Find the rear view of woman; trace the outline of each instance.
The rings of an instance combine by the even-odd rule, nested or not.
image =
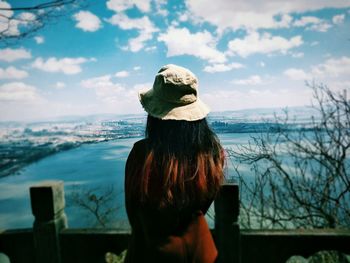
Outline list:
[[[198,97],[198,80],[192,72],[182,67],[174,65],[167,65],[162,67],[156,76],[152,89],[138,93],[141,103],[148,115],[146,130],[146,138],[135,143],[128,157],[125,174],[125,196],[127,213],[132,229],[131,239],[125,262],[194,262],[198,263],[215,262],[217,255],[217,251],[204,216],[217,193],[223,179],[223,171],[224,157],[223,150],[216,135],[210,129],[205,118],[210,110]]]

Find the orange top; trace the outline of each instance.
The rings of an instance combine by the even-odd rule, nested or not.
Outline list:
[[[147,152],[147,146],[146,139],[136,142],[130,153],[126,164],[125,175],[125,200],[127,213],[132,229],[132,234],[125,262],[127,263],[142,262],[167,262],[165,263],[177,262],[214,263],[217,257],[217,251],[211,234],[204,216],[214,198],[209,196],[205,204],[193,204],[180,210],[175,207],[156,208],[151,205],[135,199],[128,189],[133,184],[137,183],[137,179],[142,171]]]

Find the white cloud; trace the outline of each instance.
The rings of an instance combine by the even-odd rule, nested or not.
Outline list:
[[[48,72],[61,72],[68,75],[80,73],[82,71],[81,67],[81,63],[82,65],[90,60],[82,57],[74,58],[64,58],[60,59],[53,57],[51,57],[45,61],[43,58],[39,57],[32,63],[32,67],[35,68]]]
[[[18,28],[20,24],[21,23],[17,20],[9,20],[0,16],[0,29],[2,33],[3,31],[3,35],[10,36],[17,36],[21,33],[20,32]]]
[[[144,43],[149,40],[152,39],[152,34],[149,34],[148,32],[142,31],[139,36],[135,38],[129,40],[129,44],[126,50],[129,50],[133,52],[137,52],[141,50],[144,46],[145,45]]]
[[[237,69],[244,68],[244,65],[239,63],[232,63],[228,64],[215,64],[206,66],[204,69],[205,72],[213,73],[218,72],[224,72],[234,70],[232,69]]]
[[[124,78],[129,76],[129,72],[124,70],[122,71],[120,71],[115,73],[115,77],[120,78]]]
[[[66,87],[66,84],[63,82],[56,82],[55,87],[57,89],[62,89]]]
[[[332,79],[338,79],[343,78],[346,80],[350,74],[350,57],[343,56],[339,58],[328,58],[325,62],[311,67],[310,70],[306,71],[302,69],[290,68],[284,71],[284,75],[291,79],[296,80],[307,80],[314,79],[317,81],[329,81]]]
[[[117,26],[124,30],[138,30],[139,34],[136,38],[129,39],[129,45],[125,49],[129,50],[133,52],[137,52],[143,48],[145,44],[145,42],[153,38],[153,33],[157,32],[158,30],[146,15],[140,18],[130,18],[124,14],[115,14],[110,19],[106,20],[113,25]]]
[[[345,92],[346,90],[347,94],[350,94],[350,81],[348,80],[342,80],[340,81],[332,81],[329,86],[332,90],[336,92],[341,92],[339,93],[344,94],[344,90]]]
[[[293,52],[291,53],[292,57],[296,58],[300,58],[304,57],[304,53],[302,52]]]
[[[294,20],[293,26],[300,27],[306,27],[306,30],[309,30],[321,32],[327,32],[329,28],[330,28],[333,26],[324,20],[314,16],[304,16],[299,19],[295,21]]]
[[[324,22],[317,24],[313,24],[310,26],[306,28],[308,30],[322,32],[327,32],[332,26],[332,25],[326,22]]]
[[[238,85],[260,85],[264,83],[262,79],[259,75],[253,75],[245,79],[240,79],[231,81],[231,83]]]
[[[137,98],[137,92],[141,89],[147,87],[152,87],[151,83],[138,84],[133,87],[127,88],[120,84],[112,81],[112,75],[106,75],[98,77],[92,78],[81,81],[81,86],[89,89],[93,89],[99,101],[103,102],[101,106],[107,112],[130,113],[130,108],[133,111],[142,112],[142,108]]]
[[[333,16],[332,21],[334,24],[342,24],[344,22],[345,18],[345,14],[340,14],[342,15],[337,15]]]
[[[11,62],[22,59],[27,59],[31,58],[31,53],[25,49],[23,48],[13,49],[9,48],[5,48],[5,49],[0,50],[0,61],[2,60],[4,61]]]
[[[168,48],[167,55],[169,57],[173,56],[186,55],[190,55],[198,57],[204,60],[208,60],[210,63],[222,63],[226,61],[225,54],[221,52],[216,49],[216,39],[208,31],[198,32],[193,34],[186,28],[178,28],[170,27],[166,32],[159,35],[158,40],[164,42]]]
[[[14,13],[12,10],[0,10],[0,12],[1,16],[0,17],[8,17],[12,17]],[[3,1],[0,1],[0,8],[9,9],[11,8],[11,5],[7,2]]]
[[[133,68],[134,71],[138,71],[142,68],[140,66],[136,66],[134,67]]]
[[[180,24],[177,20],[174,20],[171,22],[171,26],[174,27],[178,27]]]
[[[42,44],[46,41],[45,40],[43,36],[38,36],[34,37],[34,38],[37,44]]]
[[[206,21],[218,27],[219,30],[230,28],[234,30],[241,29],[247,29],[254,30],[262,28],[273,28],[286,27],[290,26],[291,18],[288,14],[299,13],[310,11],[320,10],[326,8],[343,8],[350,7],[349,1],[337,0],[330,1],[308,0],[296,0],[292,1],[286,0],[271,0],[267,1],[249,0],[251,1],[243,0],[216,0],[214,5],[211,0],[204,0],[200,1],[196,0],[186,0],[185,3],[194,18],[195,17],[201,20]]]
[[[321,78],[326,78],[330,77],[335,78],[343,76],[346,77],[346,76],[350,76],[350,57],[342,56],[344,57],[336,58],[332,58],[328,59],[323,63],[312,67],[311,69],[311,73],[314,77]]]
[[[144,50],[148,52],[153,52],[157,50],[157,47],[155,46],[148,46],[150,47],[146,47]]]
[[[37,16],[35,14],[28,12],[23,12],[19,14],[18,19],[23,21],[23,23],[30,22],[32,22],[36,20]]]
[[[18,25],[20,24],[20,21],[16,20],[11,20],[8,18],[13,18],[14,12],[11,10],[0,10],[0,33],[1,31],[4,35],[11,36],[15,36],[19,35]],[[11,8],[11,5],[8,3],[4,1],[0,1],[0,8],[2,8],[6,9]]]
[[[262,67],[265,67],[266,66],[265,62],[262,61],[258,64]]]
[[[81,11],[73,15],[73,17],[77,22],[76,27],[82,29],[83,31],[90,32],[94,32],[101,28],[102,26],[101,19],[100,21],[99,17],[88,11]]]
[[[181,13],[178,18],[179,21],[183,22],[188,21],[189,17],[187,13]]]
[[[304,16],[299,19],[295,21],[294,21],[293,25],[297,27],[303,27],[307,25],[314,24],[318,24],[322,22],[322,20],[317,17],[313,16]]]
[[[305,80],[309,79],[309,77],[307,73],[303,70],[301,69],[292,68],[288,68],[290,69],[285,70],[283,74],[289,78],[289,79],[296,80]]]
[[[19,28],[22,27],[28,26],[29,23],[31,23],[35,22],[36,17],[37,18],[35,14],[28,12],[20,12],[20,13],[16,15],[13,10],[0,10],[0,31],[2,35],[14,37],[12,36],[17,36],[21,33],[20,32]],[[4,1],[0,1],[0,8],[3,9],[9,9],[12,7],[9,3]]]
[[[164,7],[167,3],[167,0],[155,0],[156,12],[161,15],[165,17],[169,14],[168,10]]]
[[[280,107],[309,105],[311,100],[312,95],[309,89],[302,89],[296,90],[296,88],[292,88],[280,89],[276,87],[265,89],[259,86],[259,89],[250,89],[242,91],[238,90],[214,90],[210,92],[204,93],[201,96],[202,100],[214,111],[236,110],[247,109],[265,108]]]
[[[81,86],[85,88],[94,89],[96,94],[98,98],[106,102],[110,102],[116,100],[120,97],[122,93],[125,89],[121,84],[117,83],[113,83],[111,79],[113,77],[110,75],[106,75],[102,76],[88,79],[81,81]]]
[[[81,81],[81,86],[85,88],[97,88],[105,86],[109,86],[112,84],[111,79],[111,75],[106,75],[98,77],[92,78],[91,78],[84,80]]]
[[[140,11],[145,12],[149,12],[151,8],[151,0],[108,0],[106,4],[108,9],[112,10],[118,13],[130,9],[134,7],[138,8]]]
[[[295,36],[289,39],[284,38],[280,36],[273,36],[270,34],[266,33],[259,35],[259,32],[251,32],[242,39],[236,39],[229,41],[228,45],[229,49],[229,53],[232,55],[238,55],[242,57],[246,57],[252,54],[258,53],[267,54],[271,53],[278,52],[285,54],[288,50],[299,46],[303,44],[302,36]]]
[[[12,66],[11,66],[4,69],[0,68],[0,79],[20,79],[25,78],[29,75],[28,74],[26,71],[22,70],[20,70]]]
[[[39,95],[37,90],[34,86],[28,85],[22,82],[10,82],[12,83],[7,83],[0,86],[0,101],[7,102],[17,102],[21,101],[26,102],[31,102],[38,101],[42,100],[41,96]]]

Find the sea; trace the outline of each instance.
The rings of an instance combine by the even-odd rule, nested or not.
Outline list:
[[[31,228],[35,219],[32,215],[29,194],[30,187],[46,181],[63,181],[64,185],[66,204],[65,212],[68,218],[68,227],[73,228],[96,227],[116,227],[122,229],[129,229],[124,203],[124,171],[126,159],[134,143],[142,137],[120,139],[91,144],[84,144],[79,147],[49,156],[27,166],[15,174],[7,177],[0,178],[0,230],[9,229]],[[247,143],[250,137],[250,133],[227,133],[218,135],[224,148],[229,149],[236,145]],[[226,173],[227,178],[235,177],[232,164],[228,159]],[[102,223],[97,220],[96,213],[97,209]],[[212,218],[209,214],[208,222],[212,225]],[[89,206],[90,210],[85,207]]]

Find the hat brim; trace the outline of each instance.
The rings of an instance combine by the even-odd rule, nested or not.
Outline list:
[[[138,93],[140,101],[145,111],[152,116],[164,120],[179,120],[194,121],[202,119],[206,117],[210,111],[209,107],[205,104],[198,98],[195,102],[185,105],[180,105],[176,103],[172,103],[167,101],[164,101],[160,98],[155,95],[152,88],[150,89],[141,91]]]

